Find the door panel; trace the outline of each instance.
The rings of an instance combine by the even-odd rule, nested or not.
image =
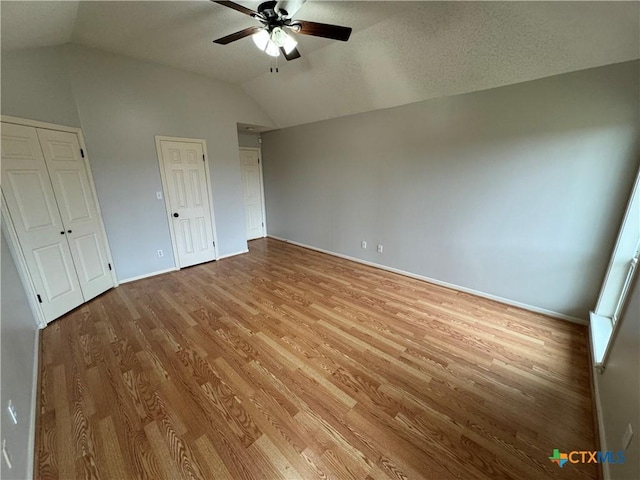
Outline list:
[[[15,200],[25,231],[30,232],[39,229],[55,226],[59,216],[57,211],[52,211],[55,207],[46,199],[46,189],[45,184],[49,183],[49,179],[45,178],[46,172],[35,170],[19,170],[8,170],[3,176],[10,186],[14,194]]]
[[[77,236],[72,240],[80,258],[76,263],[78,268],[82,269],[82,276],[90,283],[99,280],[105,273],[104,264],[108,263],[102,252],[100,240],[95,232],[82,236]]]
[[[66,228],[66,233],[83,294],[86,301],[113,287],[114,283],[108,264],[108,257],[106,251],[106,241],[104,237],[95,199],[92,191],[86,166],[80,152],[80,147],[77,135],[72,133],[41,129],[37,129],[37,134],[41,144],[62,220]]]
[[[245,204],[245,210],[247,237],[248,240],[265,236],[264,235],[263,201],[259,159],[259,153],[255,150],[250,150],[240,149],[241,170]]]
[[[77,282],[74,282],[75,272],[68,263],[62,242],[58,242],[44,247],[33,249],[33,253],[36,265],[44,280],[44,285],[46,298],[50,301],[54,301],[68,294],[72,294]]]
[[[202,194],[202,190],[199,188],[192,189],[193,195],[192,201],[194,207],[203,207]],[[203,179],[200,178],[199,170],[190,170],[190,177],[191,185],[201,185]]]
[[[178,256],[176,260],[178,267],[182,268],[215,259],[215,248],[213,244],[213,224],[209,201],[209,189],[207,183],[202,143],[193,142],[184,142],[161,140],[160,145],[164,174],[167,186],[166,199],[170,208]]]
[[[199,247],[200,251],[206,250],[208,247],[208,243],[206,223],[205,219],[202,217],[198,217],[195,219],[196,225],[196,230],[198,233],[197,237],[199,242]]]
[[[93,201],[91,193],[85,191],[80,171],[71,171],[57,170],[54,174],[55,178],[53,183],[58,185],[62,198],[57,198],[59,207],[65,211],[61,213],[67,225],[67,220],[72,223],[87,220],[91,220],[92,216],[90,211]]]
[[[177,208],[187,208],[188,204],[185,184],[183,171],[179,170],[172,170],[172,172],[174,187],[175,202],[172,203]]]
[[[179,221],[180,229],[180,234],[178,237],[178,241],[182,244],[182,248],[178,249],[186,254],[190,254],[194,253],[194,247],[193,247],[191,223],[190,219],[183,219]]]
[[[41,307],[47,322],[52,320],[80,305],[84,300],[75,270],[69,245],[38,139],[35,128],[2,123],[2,188],[7,204],[33,284],[42,301]]]

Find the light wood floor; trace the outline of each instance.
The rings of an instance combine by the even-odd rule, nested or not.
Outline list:
[[[36,459],[38,478],[261,479],[292,478],[364,479],[369,478],[490,479],[597,478],[594,465],[566,465],[562,470],[548,459],[555,447],[563,451],[595,449],[585,328],[272,240],[251,241],[249,254],[119,286],[48,326],[43,332]]]

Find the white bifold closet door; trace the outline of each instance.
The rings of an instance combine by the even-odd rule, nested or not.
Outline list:
[[[2,128],[2,189],[27,267],[47,323],[114,286],[101,221],[76,134],[3,123]]]

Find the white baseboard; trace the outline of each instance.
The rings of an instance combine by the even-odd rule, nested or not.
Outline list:
[[[39,393],[38,388],[39,362],[40,344],[39,346],[40,329],[35,329],[35,339],[34,360],[32,378],[32,394],[30,410],[31,412],[31,416],[29,424],[29,429],[28,440],[30,448],[27,457],[28,464],[27,467],[27,478],[34,478],[34,468],[35,456],[36,422],[38,403],[38,399]]]
[[[139,280],[162,274],[167,273],[174,271],[178,271],[179,269],[175,267],[170,268],[162,270],[149,273],[121,280],[118,282],[121,284]],[[248,253],[248,249],[220,256],[215,260],[219,260],[238,255]]]
[[[244,250],[233,253],[227,254],[220,256],[219,256],[217,260],[219,260],[231,257],[238,255],[244,254],[249,252],[248,248]]]
[[[126,283],[154,276],[178,270],[175,266],[171,268],[153,272],[150,273],[124,279],[119,281],[120,284]]]
[[[589,325],[587,320],[557,312],[511,300],[483,292],[413,273],[391,267],[342,254],[294,241],[272,235],[268,235],[271,238],[334,256],[377,268],[387,271],[430,283],[495,301],[507,305],[516,307],[533,312],[583,325]]]

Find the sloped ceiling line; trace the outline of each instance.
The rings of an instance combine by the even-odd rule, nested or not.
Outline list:
[[[639,58],[640,3],[636,2],[507,2],[349,1],[331,2],[309,0],[303,6],[295,17],[354,27],[354,32],[348,43],[307,36],[298,36],[301,59],[280,63],[279,74],[268,74],[269,59],[255,48],[250,38],[222,47],[211,40],[254,24],[251,18],[207,1],[119,1],[2,2],[2,49],[48,46],[71,42],[112,53],[165,65],[241,86],[279,126],[289,126],[406,104],[437,97],[471,92]],[[254,10],[260,1],[239,1]]]

